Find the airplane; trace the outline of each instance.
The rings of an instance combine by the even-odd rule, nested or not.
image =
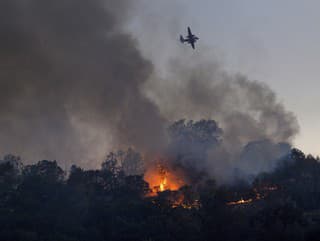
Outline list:
[[[195,44],[198,39],[199,41],[199,38],[193,34],[192,33],[190,27],[188,27],[188,37],[187,35],[185,39],[182,35],[180,35],[180,39],[181,43],[185,43],[185,42],[189,43],[192,47],[194,50],[195,48]]]

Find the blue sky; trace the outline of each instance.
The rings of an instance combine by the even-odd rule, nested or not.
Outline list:
[[[320,112],[318,106],[320,102],[320,96],[319,92],[320,82],[319,74],[320,68],[320,30],[318,26],[320,22],[320,1],[274,0],[263,1],[251,0],[223,0],[218,1],[208,0],[177,0],[184,9],[180,13],[182,18],[189,19],[189,24],[201,38],[200,44],[211,46],[222,55],[225,66],[232,71],[244,73],[251,79],[255,79],[267,83],[278,95],[287,108],[295,113],[300,125],[300,132],[295,141],[295,145],[305,152],[320,156],[320,144],[318,140],[320,135]]]

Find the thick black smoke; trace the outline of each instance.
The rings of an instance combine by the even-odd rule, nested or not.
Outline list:
[[[0,4],[0,97],[0,152],[5,153],[11,152],[29,159],[37,159],[44,158],[77,161],[101,157],[111,145],[129,145],[144,150],[160,146],[164,140],[163,129],[164,119],[159,115],[157,107],[142,94],[141,87],[152,72],[152,63],[142,58],[134,40],[122,30],[122,25],[125,20],[132,1],[120,0],[71,0],[67,1],[41,0],[3,0]]]

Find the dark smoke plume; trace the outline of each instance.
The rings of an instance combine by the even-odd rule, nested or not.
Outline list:
[[[67,1],[39,0],[3,0],[0,4],[0,63],[1,67],[0,78],[0,94],[1,98],[0,115],[0,144],[2,153],[13,152],[29,159],[38,159],[42,158],[77,161],[100,157],[113,145],[130,145],[142,150],[152,149],[163,144],[164,139],[163,130],[164,119],[159,115],[157,107],[142,94],[141,87],[152,72],[152,64],[143,58],[137,48],[134,40],[122,30],[122,24],[126,20],[131,1],[121,0],[71,0]]]

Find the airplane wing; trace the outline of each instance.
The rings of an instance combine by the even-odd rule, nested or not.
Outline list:
[[[195,42],[192,42],[190,43],[193,49],[195,49]]]
[[[192,36],[192,33],[190,27],[188,27],[188,35],[191,36]]]

